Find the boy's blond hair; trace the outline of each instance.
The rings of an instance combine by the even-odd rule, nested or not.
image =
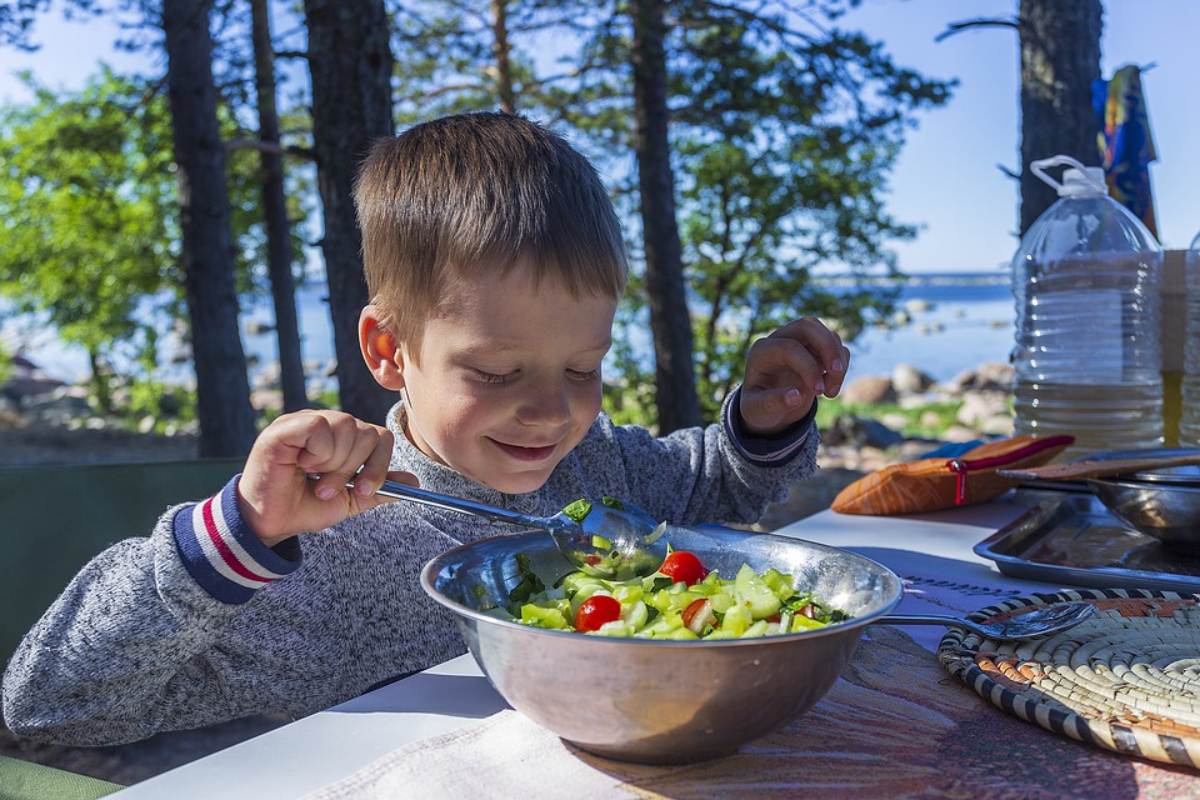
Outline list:
[[[449,282],[489,269],[507,270],[525,256],[535,268],[534,281],[556,277],[577,297],[586,292],[619,297],[625,285],[627,263],[620,228],[605,189],[591,164],[562,138],[534,122],[506,113],[474,113],[447,117],[420,124],[395,137],[375,142],[356,179],[354,198],[362,236],[365,274],[372,303],[379,307],[392,334],[416,350],[424,321],[436,312]]]

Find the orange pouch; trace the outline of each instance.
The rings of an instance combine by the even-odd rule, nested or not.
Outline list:
[[[843,489],[833,501],[831,508],[839,513],[869,515],[895,515],[927,512],[988,501],[1017,484],[1017,480],[996,476],[999,468],[1023,468],[1043,465],[1075,441],[1073,436],[1057,436],[1047,437],[1021,436],[979,445],[956,459],[930,458],[890,466],[866,475]]]

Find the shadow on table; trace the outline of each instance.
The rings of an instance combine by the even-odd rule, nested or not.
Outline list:
[[[418,673],[400,683],[393,684],[349,701],[330,711],[338,713],[405,712],[436,714],[483,719],[510,707],[484,677]]]

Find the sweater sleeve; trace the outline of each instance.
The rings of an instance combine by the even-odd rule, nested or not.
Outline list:
[[[3,683],[3,713],[7,726],[19,734],[61,743],[91,745],[132,741],[163,730],[200,726],[268,710],[286,710],[291,704],[273,695],[272,684],[262,681],[259,693],[235,691],[235,685],[257,680],[252,654],[225,647],[221,638],[229,627],[253,612],[255,592],[300,567],[299,546],[294,540],[274,550],[248,540],[232,499],[233,481],[221,493],[205,502],[168,509],[148,538],[126,540],[111,546],[85,566],[20,643],[6,670]]]
[[[806,418],[774,437],[752,437],[744,429],[737,411],[738,390],[730,394],[722,408],[721,421],[703,428],[682,429],[659,439],[637,426],[613,426],[612,434],[624,465],[627,497],[657,518],[679,524],[755,522],[770,503],[783,499],[791,485],[816,471],[815,457],[820,437],[815,427],[816,401]]]

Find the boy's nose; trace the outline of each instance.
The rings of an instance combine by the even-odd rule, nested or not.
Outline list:
[[[517,418],[523,424],[533,426],[561,426],[570,420],[570,408],[568,394],[561,385],[540,385],[523,397],[517,411]]]

